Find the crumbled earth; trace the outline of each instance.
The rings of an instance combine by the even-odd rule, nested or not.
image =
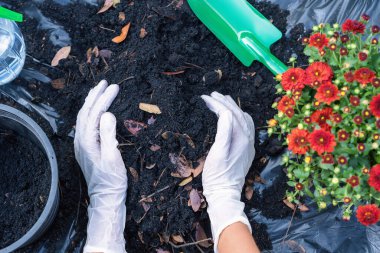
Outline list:
[[[178,186],[183,179],[171,175],[176,172],[176,167],[169,158],[169,154],[183,155],[195,169],[199,164],[198,160],[206,156],[213,142],[216,131],[217,118],[206,107],[200,96],[215,91],[231,95],[245,111],[253,117],[258,132],[265,129],[266,121],[274,116],[275,111],[270,107],[276,98],[273,75],[261,63],[255,63],[250,67],[244,67],[225,47],[194,15],[185,1],[152,0],[132,1],[122,0],[120,4],[104,13],[96,14],[100,7],[78,4],[61,5],[51,1],[6,1],[16,10],[33,12],[35,6],[47,17],[63,27],[71,37],[71,54],[55,68],[40,64],[49,64],[57,51],[64,45],[53,45],[50,40],[63,39],[38,25],[37,19],[26,16],[26,20],[21,26],[26,42],[28,54],[42,63],[35,62],[28,56],[26,65],[45,74],[54,80],[63,79],[58,86],[32,79],[27,81],[18,78],[14,83],[26,88],[32,95],[35,103],[45,103],[56,109],[62,119],[56,134],[49,133],[58,157],[62,198],[58,217],[49,232],[40,241],[19,252],[28,252],[43,246],[54,252],[63,247],[73,252],[82,246],[85,232],[87,200],[84,196],[79,170],[74,158],[72,140],[68,135],[75,124],[76,116],[89,90],[102,78],[120,85],[120,92],[110,110],[118,119],[118,138],[129,179],[127,210],[127,221],[125,233],[128,252],[154,252],[158,247],[173,252],[200,252],[199,245],[177,248],[172,239],[168,242],[170,235],[181,235],[185,243],[196,241],[195,224],[199,223],[208,237],[211,237],[209,221],[205,206],[195,213],[188,204],[190,188],[202,192],[201,176],[194,177],[187,186]],[[267,189],[261,196],[255,192],[251,201],[242,196],[248,207],[254,207],[265,211],[272,219],[292,214],[291,210],[281,203],[286,187],[285,178],[272,189]],[[289,38],[283,38],[271,47],[273,54],[286,63],[292,54],[298,54],[300,63],[306,60],[300,55],[303,49],[300,40],[304,32],[303,25],[298,25],[291,32]],[[256,157],[247,178],[249,184],[257,183],[254,179],[265,166],[268,155],[275,155],[281,152],[281,143],[273,139],[259,140],[257,133],[256,144]],[[285,33],[287,12],[272,4],[264,1],[257,2],[250,0],[253,5]],[[261,249],[271,249],[271,243],[264,225],[252,221],[255,239]],[[135,137],[125,126],[125,120],[132,120],[146,124]],[[121,28],[130,22],[131,26],[126,40],[119,44],[110,41],[120,33]],[[138,109],[141,102],[157,105],[162,113],[158,115],[148,113]],[[97,57],[95,52],[89,60],[87,53],[89,48],[112,51],[111,57]],[[69,244],[65,239],[71,225],[75,227],[75,235]],[[124,12],[126,20],[119,20],[119,12]],[[203,252],[212,252],[212,247],[202,248]],[[141,29],[145,29],[147,36],[141,36]],[[151,151],[153,145],[161,149]],[[141,198],[155,194],[141,202]],[[47,130],[46,122],[39,120]]]
[[[0,128],[0,156],[1,166],[0,189],[0,249],[5,248],[22,237],[34,224],[41,214],[47,201],[50,189],[50,172],[48,160],[43,152],[39,149],[29,140],[8,129]]]

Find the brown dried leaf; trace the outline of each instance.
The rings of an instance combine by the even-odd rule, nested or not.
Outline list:
[[[147,127],[144,123],[135,121],[133,120],[125,120],[124,123],[124,125],[127,129],[132,135],[137,136],[138,132],[143,129]]]
[[[157,105],[150,104],[144,103],[140,103],[139,105],[139,109],[146,112],[156,114],[161,114],[161,111]]]
[[[149,169],[153,169],[156,165],[156,163],[153,164],[147,165],[146,164],[146,168]]]
[[[172,164],[176,165],[177,171],[183,178],[185,177],[189,177],[191,174],[193,170],[191,162],[187,161],[186,157],[185,157],[182,155],[179,156],[173,153],[170,153],[169,156],[170,160]]]
[[[182,178],[182,176],[177,172],[171,172],[171,176],[174,177],[178,178]]]
[[[143,232],[142,231],[138,231],[138,236],[140,240],[144,245],[145,243],[143,239]]]
[[[198,163],[199,163],[197,167],[196,168],[192,170],[193,176],[194,177],[196,177],[202,173],[204,167],[205,161],[205,157],[198,159]]]
[[[111,58],[112,54],[112,51],[111,51],[107,49],[103,49],[99,51],[99,56],[106,58]]]
[[[86,53],[87,61],[88,64],[90,64],[92,59],[92,48],[89,48]]]
[[[124,12],[119,12],[119,17],[118,15],[119,21],[124,21],[126,17]]]
[[[247,200],[251,200],[253,196],[254,191],[252,186],[248,185],[245,187],[245,196]]]
[[[163,133],[162,132],[161,137],[165,140],[167,140],[169,136],[167,135],[169,135],[169,131],[167,131]]]
[[[195,148],[195,145],[193,141],[189,135],[185,134],[181,135],[184,137],[189,145],[190,146],[193,148]]]
[[[287,240],[289,241],[285,241],[285,242],[289,247],[292,251],[293,252],[302,253],[306,253],[306,251],[303,246],[297,243],[296,241],[292,240]]]
[[[257,175],[255,175],[255,182],[261,183],[262,184],[266,184],[266,181],[264,179]]]
[[[115,43],[120,43],[124,41],[127,37],[130,27],[131,23],[129,22],[127,25],[122,28],[121,33],[120,35],[113,38],[112,41]]]
[[[158,145],[156,144],[152,144],[154,145],[151,145],[150,150],[154,152],[155,152],[161,149],[162,148]]]
[[[94,56],[98,58],[99,56],[99,50],[97,46],[96,45],[92,51],[92,54],[96,55]]]
[[[136,184],[137,181],[138,183],[139,177],[138,173],[136,169],[132,167],[129,167],[129,170],[132,176],[133,180]]]
[[[148,33],[147,32],[145,28],[141,28],[140,31],[139,37],[142,39],[145,38]]]
[[[195,233],[195,237],[196,241],[200,241],[204,240],[208,238],[204,230],[201,225],[197,222],[195,225],[195,229],[196,229]],[[206,248],[210,247],[212,244],[207,241],[202,241],[204,242],[200,242],[199,245]]]
[[[184,241],[183,237],[180,235],[172,235],[171,237],[174,243],[183,243]]]
[[[144,202],[141,202],[141,204],[145,212],[147,212],[150,208],[151,206],[148,204]]]
[[[184,186],[191,182],[193,179],[192,177],[189,177],[185,179],[179,183],[179,186]]]
[[[56,89],[63,89],[65,86],[65,78],[61,78],[53,80],[51,82],[53,88]]]
[[[199,194],[197,190],[196,189],[192,189],[190,192],[189,197],[191,202],[191,206],[194,212],[197,212],[199,209],[201,205],[201,199]]]
[[[305,204],[300,204],[302,205],[298,205],[298,209],[302,212],[306,212],[310,210],[309,209]]]
[[[283,203],[289,207],[290,209],[295,210],[296,207],[293,203],[289,202],[286,198],[285,200],[284,198]]]
[[[60,60],[65,59],[69,56],[71,50],[71,46],[67,46],[65,47],[64,47],[59,50],[58,51],[52,60],[51,65],[52,66],[58,66]]]
[[[157,250],[156,248],[156,253],[170,253],[170,251],[164,250],[160,248],[158,248]]]
[[[113,0],[105,0],[103,7],[96,13],[98,14],[102,13],[106,11],[112,7],[114,3]]]
[[[182,74],[182,73],[186,72],[183,70],[179,70],[181,71],[167,72],[162,72],[162,74],[169,76]]]
[[[181,8],[184,2],[184,0],[179,0],[177,4],[176,5],[177,10],[178,9]]]

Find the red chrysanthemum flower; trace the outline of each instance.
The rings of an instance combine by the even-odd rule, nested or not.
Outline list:
[[[372,26],[371,29],[372,33],[378,33],[380,31],[380,27],[376,25]]]
[[[352,176],[345,181],[352,186],[353,187],[354,187],[358,186],[360,181],[359,182],[359,177],[357,176]]]
[[[329,40],[326,36],[325,34],[320,33],[316,33],[311,36],[309,40],[309,46],[315,47],[319,49],[320,51],[323,50],[324,47],[328,46]]]
[[[372,85],[376,88],[380,87],[380,79],[378,78],[374,78],[372,81]]]
[[[355,20],[348,19],[343,23],[342,27],[342,31],[345,32],[350,32],[355,33],[353,34],[359,33],[363,34],[366,28],[364,24],[360,22]]]
[[[348,49],[343,47],[341,48],[340,49],[340,54],[341,56],[345,56],[348,55]]]
[[[370,111],[366,109],[366,110],[363,111],[362,114],[365,118],[367,118],[371,117],[371,112]]]
[[[312,122],[317,123],[321,128],[327,130],[325,131],[330,131],[331,127],[328,123],[327,125],[327,120],[330,120],[333,112],[332,108],[323,108],[325,109],[315,111],[311,116]]]
[[[312,122],[311,117],[305,117],[304,120],[305,123],[310,124]]]
[[[306,82],[310,84],[313,84],[317,80],[320,84],[324,81],[330,81],[333,76],[333,72],[331,68],[327,63],[321,62],[313,62],[306,70]]]
[[[309,134],[306,130],[303,130],[296,128],[291,131],[291,133],[287,136],[288,144],[288,148],[295,154],[305,154],[309,149],[308,142],[307,138]]]
[[[357,146],[358,151],[360,152],[364,152],[366,148],[364,143],[359,143]]]
[[[371,43],[371,44],[376,45],[378,44],[378,39],[377,38],[372,38]]]
[[[354,74],[355,80],[362,84],[367,84],[372,82],[375,77],[375,72],[368,68],[361,68],[357,70],[356,70]]]
[[[290,118],[292,118],[294,116],[295,112],[293,108],[288,108],[285,112],[286,115]]]
[[[330,50],[335,51],[337,49],[337,45],[333,43],[334,44],[330,44],[329,46]]]
[[[351,202],[352,200],[352,199],[348,197],[344,197],[343,200],[344,203],[347,204]]]
[[[372,113],[375,117],[380,118],[380,94],[378,95],[373,97],[371,102],[370,103],[369,107]]]
[[[362,173],[365,174],[369,174],[369,169],[365,167],[362,169]]]
[[[317,89],[317,94],[316,92],[315,97],[318,101],[323,102],[329,105],[333,102],[340,99],[339,95],[339,91],[337,87],[330,82],[325,82]]]
[[[336,31],[336,33],[335,31],[333,37],[337,39],[337,37],[338,39],[340,35],[339,32]]]
[[[322,163],[327,164],[334,164],[334,156],[331,154],[325,154],[327,155],[323,155],[322,158]]]
[[[281,83],[285,91],[291,90],[289,91],[297,90],[301,90],[304,88],[305,84],[305,72],[303,69],[299,68],[291,68],[282,74],[282,78]]]
[[[308,139],[310,143],[311,148],[316,151],[319,155],[323,154],[325,152],[333,152],[336,145],[335,139],[334,135],[330,132],[329,132],[322,129],[318,130],[314,130],[310,135],[309,133]]]
[[[373,225],[371,224],[375,224],[379,221],[380,217],[380,209],[374,204],[368,204],[370,205],[359,206],[356,213],[356,216],[359,222],[366,226]]]
[[[355,124],[359,125],[362,124],[363,120],[364,119],[360,116],[355,116],[353,120]]]
[[[366,21],[369,21],[370,20],[370,16],[366,14],[362,14],[361,18]]]
[[[356,129],[357,130],[354,130],[353,134],[355,137],[359,137],[360,135],[360,131]]]
[[[349,98],[351,104],[354,106],[359,106],[360,104],[360,98],[356,96],[350,96],[350,100]]]
[[[341,123],[343,119],[341,115],[338,113],[334,113],[333,115],[333,119],[335,122],[336,123]]]
[[[340,156],[338,159],[338,163],[342,165],[348,164],[347,163],[347,158],[343,156]]]
[[[349,36],[347,35],[342,35],[341,38],[342,43],[345,43],[349,41]]]
[[[304,37],[303,39],[302,37],[302,43],[304,44],[308,44],[309,42],[309,38],[308,37]]]
[[[365,61],[367,59],[368,55],[364,52],[359,52],[358,57],[360,61]]]
[[[338,133],[338,140],[341,141],[346,141],[349,137],[349,133],[344,130],[339,130]]]
[[[380,164],[376,164],[378,165],[373,166],[370,171],[370,175],[368,180],[368,184],[372,187],[377,191],[380,191]]]
[[[278,110],[284,113],[285,113],[287,109],[292,108],[295,104],[294,100],[291,98],[287,96],[283,96],[279,102],[278,103],[278,107],[277,105]]]
[[[345,80],[350,83],[351,83],[355,80],[354,77],[353,73],[350,71],[344,74],[344,76]]]

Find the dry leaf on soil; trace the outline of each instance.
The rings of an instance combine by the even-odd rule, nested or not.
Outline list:
[[[201,225],[197,222],[195,225],[195,229],[196,229],[195,233],[195,237],[196,241],[201,241],[207,239],[209,239],[208,238],[204,230]],[[210,247],[212,245],[208,242],[210,241],[202,241],[204,242],[200,242],[199,245],[206,248]]]
[[[103,7],[96,13],[99,14],[105,12],[113,6],[113,7],[117,7],[115,6],[120,3],[120,0],[105,0]]]
[[[65,86],[65,78],[61,78],[53,80],[51,82],[53,88],[56,89],[63,89]]]
[[[124,12],[119,12],[119,16],[118,17],[120,21],[124,21],[126,17]]]
[[[170,251],[164,250],[160,248],[158,249],[156,249],[156,253],[170,253]]]
[[[152,116],[148,119],[147,124],[150,125],[151,125],[155,123],[156,119]]]
[[[52,66],[58,66],[60,60],[65,59],[69,56],[71,50],[71,46],[68,46],[61,48],[56,54],[52,60],[51,65]]]
[[[96,56],[94,57],[99,57],[99,50],[97,46],[95,46],[93,50],[92,49],[92,53]]]
[[[306,212],[310,210],[309,209],[306,205],[302,204],[300,205],[298,205],[298,209],[302,212]]]
[[[99,51],[99,56],[102,57],[107,58],[111,58],[112,54],[112,51],[111,51],[107,49],[103,49]]]
[[[182,155],[179,156],[173,153],[169,153],[169,157],[171,162],[175,165],[176,165],[177,171],[182,177],[189,177],[191,174],[193,169],[192,166],[191,162],[187,161],[186,157],[185,157]]]
[[[154,152],[159,150],[162,148],[158,145],[156,144],[152,144],[154,145],[151,145],[150,150]]]
[[[138,173],[136,169],[132,167],[129,167],[129,170],[132,176],[133,180],[136,184],[137,181],[138,183],[139,177]]]
[[[283,203],[289,207],[290,209],[295,210],[295,208],[296,208],[294,204],[290,202],[286,199],[285,200],[284,198]]]
[[[196,189],[192,189],[190,192],[189,197],[191,202],[191,206],[194,212],[197,212],[199,209],[201,205],[201,199],[199,194],[197,190]]]
[[[177,4],[176,5],[177,10],[178,9],[181,8],[184,2],[184,0],[179,0]]]
[[[157,105],[150,104],[144,103],[140,103],[139,105],[139,109],[146,112],[156,114],[161,114],[161,111]]]
[[[193,179],[191,176],[185,179],[179,183],[179,186],[184,186],[191,182]]]
[[[125,120],[124,123],[124,125],[127,129],[132,135],[137,136],[138,132],[147,127],[144,123],[135,121],[133,120]]]
[[[162,72],[162,74],[169,76],[181,74],[185,72],[184,70],[179,70],[181,71],[169,72]]]
[[[171,237],[174,242],[177,243],[183,243],[184,241],[183,237],[180,235],[172,235]]]
[[[119,43],[123,42],[126,38],[128,34],[130,26],[131,23],[128,23],[127,25],[122,28],[121,33],[120,35],[113,38],[112,41],[115,43]]]
[[[145,38],[148,33],[147,32],[145,29],[146,28],[142,28],[141,27],[139,36],[141,39]]]
[[[92,48],[89,48],[86,53],[87,63],[90,64],[92,59]]]
[[[198,159],[198,163],[199,163],[197,167],[195,169],[194,168],[192,172],[194,177],[196,177],[202,173],[204,167],[205,161],[205,157]]]
[[[247,200],[251,200],[253,196],[254,191],[252,186],[251,185],[247,185],[245,188],[245,196]]]

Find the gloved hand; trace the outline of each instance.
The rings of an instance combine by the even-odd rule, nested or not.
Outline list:
[[[208,203],[208,213],[211,221],[211,225],[214,242],[214,251],[218,252],[218,247],[219,236],[226,227],[234,223],[239,222],[246,224],[251,232],[250,224],[244,212],[244,203],[240,201],[242,189],[245,182],[245,177],[251,165],[255,155],[254,143],[255,135],[255,130],[253,120],[248,114],[243,112],[233,100],[230,96],[224,96],[214,91],[211,96],[202,96],[208,108],[218,116],[218,126],[215,141],[206,159],[202,177],[203,189],[203,193]]]
[[[127,176],[125,166],[120,153],[117,147],[119,142],[116,139],[116,120],[113,114],[106,112],[117,95],[119,90],[117,85],[108,85],[106,81],[101,81],[97,86],[90,91],[81,110],[78,113],[74,143],[75,156],[81,168],[88,186],[88,192],[90,199],[90,204],[88,208],[88,212],[89,220],[87,230],[87,239],[84,253],[94,252],[115,253],[125,252],[125,242],[123,234],[126,220],[126,205],[125,207],[127,184]]]

